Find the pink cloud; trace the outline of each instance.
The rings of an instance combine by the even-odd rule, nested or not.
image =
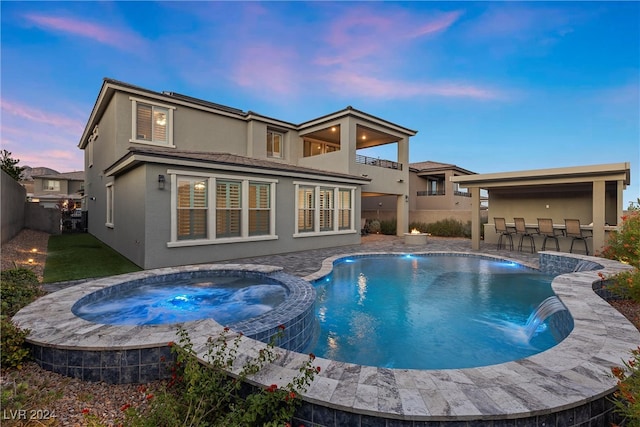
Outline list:
[[[62,32],[84,37],[108,45],[121,49],[129,51],[134,51],[140,49],[145,42],[135,34],[129,31],[118,28],[113,28],[92,23],[77,19],[60,17],[30,14],[25,16],[26,19],[43,28]]]
[[[562,37],[573,32],[570,23],[576,23],[579,18],[568,9],[553,9],[553,6],[547,7],[530,7],[520,4],[502,4],[492,7],[471,24],[469,28],[469,36],[473,38],[502,39],[515,38],[520,40],[524,39],[541,38],[544,43],[549,43],[550,38]]]
[[[487,100],[503,98],[503,94],[495,90],[462,83],[438,83],[434,84],[392,80],[385,80],[356,73],[348,72],[337,72],[329,77],[332,86],[342,95],[350,95],[366,96],[376,98],[405,98],[421,96],[435,96],[444,97],[467,98],[482,100]]]
[[[387,56],[392,55],[397,48],[410,40],[444,31],[454,24],[462,14],[461,10],[444,13],[437,12],[426,18],[407,15],[404,11],[383,13],[365,8],[355,8],[346,13],[330,26],[326,40],[329,46],[328,53],[318,56],[315,62],[320,65],[328,65],[343,64],[372,55]]]
[[[297,54],[283,46],[271,46],[267,44],[254,44],[237,53],[231,79],[237,84],[246,88],[257,88],[268,93],[291,94],[297,91],[300,78],[299,68],[301,64],[296,64]]]
[[[6,114],[15,116],[21,119],[51,126],[80,134],[84,128],[84,122],[61,115],[52,113],[38,109],[29,106],[16,103],[2,99],[1,104],[2,111]]]

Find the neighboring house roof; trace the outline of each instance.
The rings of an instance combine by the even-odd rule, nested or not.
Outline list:
[[[449,170],[453,170],[460,173],[467,175],[472,175],[476,173],[460,167],[456,165],[452,164],[438,162],[432,161],[425,161],[423,162],[409,163],[409,168],[415,172],[419,173],[426,173],[443,172]]]
[[[73,171],[75,172],[59,173],[55,174],[33,175],[32,174],[32,178],[53,179],[63,180],[78,181],[84,181],[84,171]]]
[[[356,175],[340,173],[305,167],[225,153],[181,150],[177,150],[169,148],[148,148],[130,147],[128,153],[105,170],[105,175],[117,175],[142,163],[160,163],[170,165],[179,165],[209,167],[216,165],[220,168],[246,168],[252,171],[260,170],[262,173],[282,175],[312,175],[334,179],[341,179],[364,184],[370,183],[371,179]]]
[[[24,181],[32,180],[36,176],[58,174],[59,172],[50,168],[44,167],[35,167],[33,168],[29,166],[25,166],[21,174],[21,180]]]

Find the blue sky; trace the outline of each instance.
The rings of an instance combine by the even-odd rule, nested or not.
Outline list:
[[[625,193],[625,206],[640,196],[640,2],[130,2],[1,2],[1,144],[24,166],[47,166],[62,172],[83,169],[82,152],[76,147],[105,76],[158,91],[173,91],[295,123],[299,123],[351,106],[419,132],[411,141],[410,160],[414,162],[430,160],[453,164],[480,173],[624,162],[631,162],[632,183]],[[374,154],[395,160],[395,154],[382,151]]]

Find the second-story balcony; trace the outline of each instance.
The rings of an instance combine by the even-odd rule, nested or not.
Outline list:
[[[398,170],[402,170],[402,164],[394,161],[377,158],[360,155],[356,154],[356,163],[374,166],[385,168]]]

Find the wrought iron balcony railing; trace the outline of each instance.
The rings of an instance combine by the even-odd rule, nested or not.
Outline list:
[[[376,158],[360,155],[356,155],[356,163],[386,168],[398,170],[402,170],[402,164],[400,163],[388,160]]]

